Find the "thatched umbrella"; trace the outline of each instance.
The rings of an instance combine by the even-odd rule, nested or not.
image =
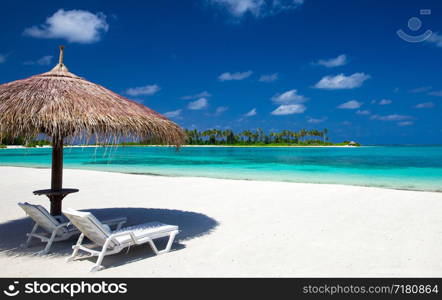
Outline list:
[[[160,114],[136,102],[127,99],[99,85],[90,82],[69,72],[63,61],[64,46],[60,46],[60,62],[49,72],[8,83],[0,85],[0,136],[33,138],[40,134],[44,134],[52,139],[52,172],[51,189],[40,193],[47,195],[51,201],[51,214],[56,215],[61,214],[61,201],[68,193],[79,190],[62,190],[63,147],[64,141],[73,141],[80,138],[87,141],[91,138],[100,139],[107,142],[115,141],[122,137],[127,137],[144,139],[163,144],[180,146],[184,141],[185,137],[180,127]]]

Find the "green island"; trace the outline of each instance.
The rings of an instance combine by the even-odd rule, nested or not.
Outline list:
[[[287,130],[283,130],[278,132],[274,131],[267,134],[263,129],[259,128],[255,130],[244,130],[240,132],[235,132],[230,129],[223,130],[215,129],[209,129],[204,131],[185,129],[186,138],[186,145],[200,146],[260,146],[264,147],[281,146],[360,146],[359,142],[345,141],[337,143],[331,142],[328,136],[328,129],[319,130],[315,129],[301,129],[297,131]],[[51,142],[45,139],[36,139],[27,141],[23,138],[9,138],[5,137],[0,144],[0,148],[4,148],[8,145],[12,145],[30,147],[39,147],[51,145]],[[116,144],[122,146],[138,146],[159,145],[154,141],[135,141],[133,142],[123,142]],[[105,145],[103,144],[92,144],[90,145]]]
[[[301,129],[297,131],[288,130],[284,130],[277,132],[273,131],[267,134],[263,129],[259,128],[255,130],[244,130],[240,132],[236,132],[230,129],[223,130],[215,129],[210,129],[202,131],[195,129],[191,130],[187,129],[184,130],[187,138],[186,145],[217,146],[275,146],[344,146],[348,145],[353,146],[360,146],[360,144],[352,141],[345,141],[338,143],[331,142],[328,137],[329,129],[318,130],[314,129],[310,130],[305,129]],[[129,142],[121,143],[121,145],[147,145],[156,144],[146,141],[139,142]]]

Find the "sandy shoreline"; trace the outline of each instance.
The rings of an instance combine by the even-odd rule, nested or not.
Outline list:
[[[0,167],[0,188],[2,203],[0,214],[0,260],[2,267],[2,276],[21,277],[41,276],[45,277],[104,276],[122,277],[243,276],[321,277],[334,276],[409,276],[423,277],[442,276],[442,217],[442,193],[404,191],[387,189],[338,185],[248,181],[203,178],[148,176],[80,170],[65,170],[65,187],[79,188],[81,192],[68,196],[64,201],[64,206],[79,209],[94,209],[94,213],[100,216],[127,215],[131,224],[155,220],[180,226],[182,231],[171,253],[154,257],[149,247],[135,247],[127,254],[123,253],[105,258],[104,263],[108,268],[98,273],[88,273],[93,262],[87,259],[67,264],[64,260],[75,240],[57,244],[52,254],[45,257],[38,257],[31,254],[41,249],[40,243],[28,250],[16,249],[24,241],[26,232],[31,230],[31,224],[16,202],[24,201],[49,206],[46,198],[33,196],[31,191],[49,187],[50,169]]]

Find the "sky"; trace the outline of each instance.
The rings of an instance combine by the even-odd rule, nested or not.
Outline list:
[[[0,15],[1,40],[0,47],[0,84],[48,71],[58,60],[58,45],[65,45],[65,63],[70,71],[162,113],[185,128],[204,130],[210,128],[241,130],[261,128],[267,131],[328,128],[333,141],[354,140],[364,144],[442,144],[442,1],[308,0],[242,0],[82,1],[37,1],[3,0]]]

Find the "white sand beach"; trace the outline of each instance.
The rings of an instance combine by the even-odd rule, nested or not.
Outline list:
[[[95,273],[88,272],[95,260],[86,259],[65,263],[64,259],[70,254],[70,247],[76,239],[56,244],[49,256],[36,256],[32,254],[43,247],[38,241],[28,250],[17,248],[25,239],[25,233],[31,230],[31,223],[16,202],[25,201],[49,207],[49,202],[45,196],[33,196],[31,191],[49,187],[50,169],[0,167],[0,188],[2,208],[0,212],[0,252],[1,276],[22,277],[82,277],[86,276],[101,277],[161,277],[264,276],[293,277],[415,276],[442,277],[442,193],[419,192],[337,185],[301,184],[294,183],[149,176],[65,169],[64,186],[79,188],[80,192],[68,196],[63,202],[64,207],[91,210],[98,216],[128,215],[128,225],[155,220],[180,226],[181,231],[171,253],[154,256],[149,246],[139,246],[104,259],[105,270]]]

